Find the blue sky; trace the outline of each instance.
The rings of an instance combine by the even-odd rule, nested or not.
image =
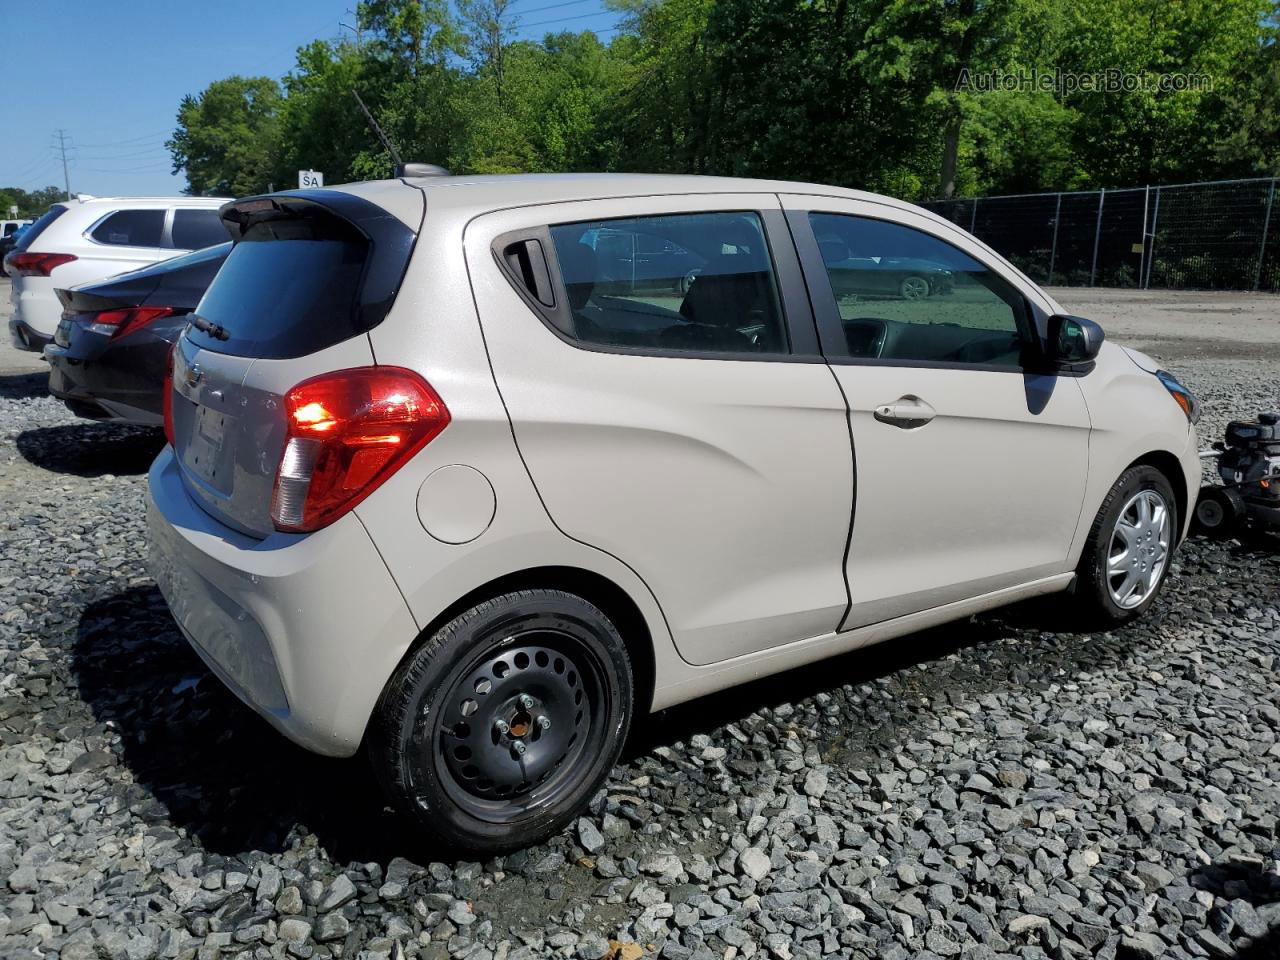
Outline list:
[[[214,80],[233,74],[282,76],[292,68],[296,49],[313,39],[338,37],[341,22],[351,23],[355,0],[79,0],[0,1],[0,62],[4,66],[0,107],[0,185],[30,189],[63,184],[62,162],[54,145],[59,128],[67,135],[71,191],[103,195],[173,194],[185,188],[185,178],[169,174],[170,161],[162,142],[171,134],[181,97],[197,93]],[[596,30],[607,42],[620,16],[605,9],[602,0],[515,0],[512,10],[520,39],[539,38],[549,30]]]

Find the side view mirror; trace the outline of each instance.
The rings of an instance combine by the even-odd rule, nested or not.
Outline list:
[[[1087,363],[1096,358],[1105,339],[1104,330],[1095,322],[1081,317],[1066,315],[1052,315],[1048,321],[1048,339],[1047,346],[1050,359],[1057,364],[1066,365]]]

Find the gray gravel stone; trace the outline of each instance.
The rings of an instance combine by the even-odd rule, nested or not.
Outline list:
[[[145,470],[162,443],[157,432],[77,421],[59,404],[0,375],[0,840],[0,956],[28,960],[210,960],[236,956],[282,960],[526,960],[551,956],[598,960],[610,938],[679,960],[745,957],[1025,960],[1144,957],[1196,960],[1250,950],[1280,924],[1280,788],[1280,549],[1190,538],[1175,557],[1166,590],[1148,618],[1106,633],[1078,634],[1035,609],[996,611],[908,642],[860,651],[854,672],[814,669],[738,695],[724,717],[696,704],[655,717],[571,830],[535,848],[484,862],[416,862],[403,826],[370,797],[363,767],[307,756],[275,735],[215,680],[176,629],[145,568]],[[1243,360],[1173,364],[1207,404],[1201,439],[1217,438],[1226,419],[1280,406],[1274,366]]]
[[[761,850],[755,847],[749,847],[740,854],[738,860],[738,866],[742,873],[756,881],[762,880],[770,871],[772,867],[769,857]]]

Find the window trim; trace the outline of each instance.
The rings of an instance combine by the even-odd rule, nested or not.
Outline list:
[[[117,248],[140,250],[165,249],[165,243],[168,233],[171,216],[171,208],[143,207],[122,206],[111,210],[101,216],[83,231],[82,236],[87,242],[99,247],[110,249]],[[95,239],[93,235],[94,231],[111,217],[123,212],[150,212],[156,211],[162,214],[160,242],[155,245],[121,244],[106,243]]]
[[[684,210],[656,213],[635,213],[553,223],[507,231],[494,238],[489,247],[495,263],[509,284],[552,334],[570,346],[588,352],[635,356],[686,359],[774,362],[825,363],[819,344],[817,329],[794,239],[782,209],[704,209],[692,207]],[[583,340],[569,333],[571,321],[567,292],[550,227],[575,224],[699,215],[752,213],[759,218],[777,287],[783,332],[790,349],[787,353],[748,353],[732,351],[707,351],[606,344]],[[549,307],[536,299],[507,263],[502,253],[507,247],[522,240],[537,240],[541,245],[550,277],[555,304]]]
[[[809,291],[825,361],[832,365],[853,366],[906,367],[1027,375],[1061,371],[1048,369],[1040,314],[1043,313],[1009,277],[985,258],[932,231],[887,215],[833,209],[826,206],[801,206],[789,205],[784,213],[794,235],[801,265]],[[828,270],[822,258],[809,214],[819,214],[882,222],[921,233],[957,250],[1000,278],[1022,302],[1021,316],[1015,315],[1019,335],[1026,344],[1028,356],[1017,365],[885,358],[853,357],[843,353],[844,336],[839,308]]]

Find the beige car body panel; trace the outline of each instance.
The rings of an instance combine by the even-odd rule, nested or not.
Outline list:
[[[833,357],[831,365],[847,400],[857,466],[857,499],[847,563],[851,608],[843,629],[864,626],[1064,573],[1089,473],[1089,416],[1076,378],[1032,376],[1012,371],[917,366],[869,361],[842,363]],[[884,204],[834,197],[783,195],[787,209],[885,219],[931,234],[981,262],[991,260],[986,248],[965,233],[909,211],[888,211]],[[908,398],[918,398],[937,410],[932,422],[909,429],[875,419],[875,409]],[[1016,274],[1006,278],[1026,297],[1035,298],[1036,289]]]
[[[853,476],[844,403],[826,364],[760,359],[704,359],[595,351],[566,342],[551,331],[514,290],[490,253],[494,238],[509,231],[552,223],[600,220],[632,215],[778,208],[774,195],[722,195],[593,201],[525,208],[482,216],[468,225],[465,237],[468,265],[491,362],[524,461],[553,521],[570,538],[596,547],[631,566],[656,594],[682,657],[692,663],[706,664],[835,630],[848,605],[840,564],[846,543]]]
[[[830,187],[693,177],[574,176],[399,180],[340,188],[379,204],[415,229],[426,196],[426,219],[395,304],[366,340],[375,362],[416,369],[447,400],[450,426],[337,525],[306,537],[274,534],[254,547],[236,533],[222,533],[172,481],[177,465],[156,463],[150,515],[171,584],[197,574],[225,613],[216,629],[230,635],[261,623],[293,709],[287,716],[254,702],[283,733],[317,751],[338,755],[355,751],[388,677],[424,631],[500,579],[533,571],[553,580],[565,568],[607,579],[631,599],[647,627],[654,661],[651,708],[659,709],[743,682],[1070,585],[1085,535],[1107,490],[1127,465],[1155,451],[1178,457],[1191,491],[1198,479],[1194,432],[1159,382],[1118,347],[1106,344],[1092,373],[1056,384],[1053,435],[1072,447],[1062,454],[1017,423],[996,424],[1004,440],[1023,451],[998,465],[1015,473],[1023,523],[1038,489],[1041,508],[1058,505],[1035,547],[1003,566],[976,543],[978,520],[940,530],[938,523],[969,508],[981,474],[955,484],[954,467],[983,456],[982,425],[1000,420],[999,401],[1023,398],[1017,390],[933,379],[930,386],[958,423],[919,463],[877,471],[872,458],[894,451],[869,439],[856,450],[860,501],[853,528],[906,583],[882,585],[890,600],[864,593],[841,631],[847,600],[842,569],[853,482],[846,413],[836,378],[858,403],[880,403],[911,387],[910,368],[830,367],[822,363],[696,360],[625,356],[579,349],[557,338],[511,289],[488,250],[493,237],[517,226],[660,212],[874,204],[880,215],[932,231],[996,268],[1047,313],[1061,309],[1003,259],[947,222],[908,204]],[[454,464],[483,475],[490,497],[470,497],[456,528],[471,530],[464,543],[434,536],[427,528],[451,506],[433,499],[452,488],[428,480]],[[893,508],[870,498],[920,496],[939,497],[927,535],[909,531],[915,564],[891,552]],[[304,362],[257,362],[245,378],[281,385],[326,365],[318,354]],[[872,589],[876,557],[868,553],[857,590]],[[975,576],[969,548],[994,572]],[[924,546],[930,536],[944,558],[933,564]],[[760,520],[758,529],[743,530],[742,516]],[[356,356],[359,340],[333,352]],[[854,412],[855,445],[865,425]],[[1023,467],[1029,449],[1044,461]],[[920,570],[932,581],[914,590]]]

